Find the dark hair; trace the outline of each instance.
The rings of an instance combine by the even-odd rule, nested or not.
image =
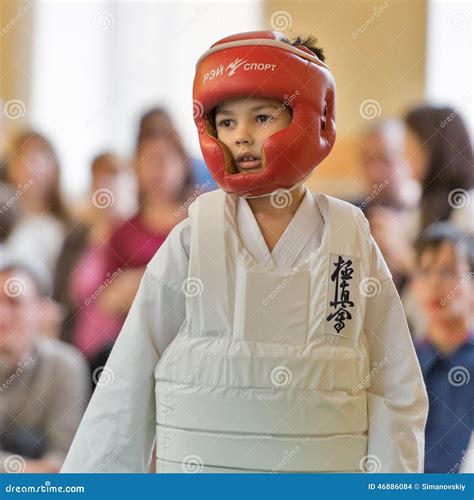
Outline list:
[[[194,174],[190,158],[178,131],[175,127],[169,112],[163,107],[156,106],[149,109],[142,114],[140,118],[136,149],[137,154],[144,142],[150,140],[167,140],[171,142],[183,160],[183,166],[186,171],[185,181],[179,195],[179,201],[184,201],[188,195],[194,182]],[[143,202],[143,196],[139,193],[139,205],[141,206]],[[157,123],[157,119],[162,121],[162,123]]]
[[[442,244],[447,242],[452,244],[454,246],[460,245],[466,249],[469,263],[470,271],[474,273],[474,240],[470,235],[459,230],[451,222],[437,222],[439,223],[432,224],[421,236],[414,245],[417,257],[418,260],[424,251],[428,249],[437,250]]]
[[[295,47],[304,46],[312,52],[323,62],[325,62],[325,57],[323,49],[317,45],[318,41],[314,36],[310,35],[306,37],[296,36],[294,40],[290,42],[287,38],[286,42]]]
[[[96,175],[102,168],[104,163],[107,163],[107,170],[113,173],[119,173],[123,169],[122,160],[116,154],[109,151],[105,151],[96,155],[93,159],[90,166],[92,175]]]
[[[474,185],[473,170],[472,146],[467,129],[458,111],[450,107],[436,107],[428,105],[421,105],[408,112],[404,118],[405,125],[415,133],[428,153],[428,165],[426,175],[422,182],[421,213],[421,232],[434,222],[448,219],[453,209],[449,199],[450,193],[456,189],[470,190]]]
[[[147,110],[140,116],[139,127],[137,138],[137,149],[144,140],[165,134],[170,131],[175,130],[175,126],[167,109],[160,106],[155,106]],[[161,120],[162,124],[157,124],[157,120]]]
[[[13,156],[17,155],[19,152],[31,142],[35,141],[39,143],[41,148],[52,156],[54,165],[55,173],[55,177],[52,183],[48,194],[49,198],[47,203],[48,211],[55,215],[60,221],[67,223],[70,219],[69,215],[62,200],[60,192],[60,168],[59,161],[54,148],[48,139],[40,133],[33,130],[26,130],[19,134],[15,139],[13,143]],[[7,176],[10,177],[10,174],[7,168]]]

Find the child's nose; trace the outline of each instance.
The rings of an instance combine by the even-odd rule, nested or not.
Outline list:
[[[235,142],[237,146],[248,145],[253,143],[253,139],[252,136],[249,131],[248,128],[244,127],[240,127],[237,131],[236,135]]]

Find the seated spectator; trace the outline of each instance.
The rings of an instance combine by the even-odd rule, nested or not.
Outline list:
[[[41,303],[35,274],[21,264],[16,264],[3,260],[0,264],[0,441],[2,445],[0,452],[0,472],[27,472],[50,473],[59,471],[86,407],[90,394],[89,375],[86,362],[79,351],[67,344],[38,334],[36,330]]]
[[[0,262],[2,258],[6,259],[8,253],[7,242],[18,220],[18,210],[15,193],[11,187],[4,183],[0,182]]]
[[[114,316],[119,322],[112,339],[91,363],[93,372],[104,365],[114,341],[120,330],[137,291],[145,267],[165,240],[172,228],[187,216],[186,202],[190,196],[192,177],[188,158],[181,143],[173,133],[160,137],[148,137],[138,144],[135,162],[135,169],[138,187],[138,202],[139,208],[135,216],[125,221],[114,230],[107,244],[104,281],[105,285],[97,296],[97,304],[105,314]]]
[[[10,236],[13,232],[18,222],[18,192],[13,191],[7,184],[0,183],[0,263],[16,257],[13,253],[8,244]],[[39,286],[38,292],[41,297],[41,305],[38,318],[37,333],[51,337],[56,337],[58,334],[63,315],[63,311],[58,303],[52,299],[48,280],[38,278]]]
[[[471,435],[474,430],[474,350],[472,320],[472,310],[474,290],[474,252],[472,239],[448,223],[438,223],[427,230],[417,244],[416,272],[412,284],[421,312],[425,313],[427,321],[424,339],[417,342],[416,347],[430,402],[425,441],[425,472],[439,473],[458,472],[465,461]]]
[[[60,195],[60,169],[58,159],[52,146],[46,138],[34,131],[26,131],[18,136],[14,142],[13,153],[8,163],[7,171],[8,181],[16,190],[16,196],[19,209],[19,219],[8,241],[8,249],[18,262],[23,262],[36,270],[48,288],[52,287],[54,273],[58,256],[62,246],[69,218]]]
[[[139,144],[145,139],[162,136],[171,133],[179,135],[177,130],[168,112],[164,108],[158,107],[150,109],[142,115],[139,126],[138,139]],[[217,189],[217,185],[211,175],[203,159],[192,157],[190,160],[191,167],[193,174],[193,182],[198,195],[200,191],[209,191]]]
[[[116,332],[118,327],[115,318],[101,311],[97,306],[95,295],[101,290],[105,273],[104,264],[105,245],[113,229],[122,221],[129,204],[121,190],[121,178],[127,175],[127,169],[122,160],[112,153],[102,153],[93,160],[91,167],[92,183],[87,205],[83,206],[79,214],[80,222],[73,225],[66,238],[59,258],[55,276],[55,298],[66,308],[66,318],[61,328],[61,339],[75,344],[90,360],[105,343],[115,340],[115,335],[110,336],[112,332]],[[132,187],[131,196],[135,193]]]
[[[404,157],[404,129],[402,124],[395,120],[386,120],[377,123],[360,137],[360,160],[361,170],[366,182],[369,194],[367,198],[356,203],[363,211],[369,205],[380,205],[403,209],[412,207],[418,202],[419,188],[410,178],[410,171]]]
[[[459,112],[450,107],[440,107],[428,105],[421,105],[407,112],[404,118],[405,128],[405,153],[412,177],[420,185],[421,195],[418,210],[414,213],[410,226],[412,242],[428,227],[435,222],[449,221],[462,231],[474,235],[474,199],[473,152],[472,143],[466,126]]]

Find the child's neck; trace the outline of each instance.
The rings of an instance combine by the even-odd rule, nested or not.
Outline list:
[[[276,194],[258,198],[250,198],[247,200],[257,222],[270,253],[276,245],[290,223],[300,204],[304,196],[305,192],[304,187],[300,187],[290,192],[284,191],[280,194]]]
[[[300,186],[292,191],[282,190],[281,193],[276,192],[267,196],[256,198],[248,198],[247,201],[255,217],[276,218],[287,219],[288,217],[292,218],[296,212],[304,196],[305,192],[304,186]]]

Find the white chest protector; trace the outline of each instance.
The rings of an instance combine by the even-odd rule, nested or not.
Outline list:
[[[186,298],[186,320],[177,336],[165,351],[155,370],[157,427],[157,472],[201,471],[206,472],[360,472],[360,462],[367,453],[368,418],[366,389],[370,384],[367,344],[363,330],[366,296],[358,290],[360,283],[369,276],[369,233],[360,212],[348,203],[320,194],[313,194],[324,220],[324,231],[321,246],[298,268],[284,269],[258,264],[243,246],[236,227],[236,197],[217,191],[201,195],[190,208],[191,238],[189,277],[184,287]]]

